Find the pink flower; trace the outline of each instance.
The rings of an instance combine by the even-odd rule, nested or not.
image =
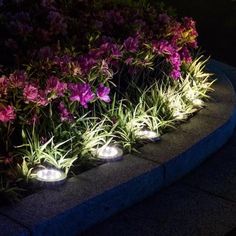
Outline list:
[[[16,116],[13,106],[7,105],[9,106],[3,107],[1,107],[0,110],[0,121],[4,123],[14,120],[16,117]]]
[[[39,90],[38,96],[36,102],[39,106],[44,106],[48,105],[49,102],[47,98],[46,94],[44,90]]]
[[[17,71],[12,74],[10,74],[9,79],[9,83],[10,87],[15,88],[23,88],[26,82],[27,78],[27,76],[25,72],[23,71]]]
[[[108,87],[106,87],[102,84],[100,84],[97,90],[97,97],[101,100],[105,102],[110,102],[110,98],[108,94],[110,93],[110,88]]]
[[[24,89],[23,91],[23,95],[26,103],[32,102],[35,103],[40,106],[44,106],[48,105],[48,102],[46,94],[44,90],[39,90],[39,88],[34,85],[30,84],[27,84]]]
[[[39,91],[37,87],[30,84],[28,84],[24,87],[23,94],[24,98],[26,102],[36,102],[37,100]]]
[[[63,96],[67,88],[67,84],[62,82],[60,82],[60,81],[56,76],[52,76],[47,80],[46,85],[46,93],[47,95],[50,94],[51,98],[57,98],[59,96]]]
[[[71,93],[70,100],[72,101],[76,101],[80,102],[81,105],[86,108],[88,107],[87,103],[94,99],[95,95],[92,91],[90,85],[85,83],[79,83],[75,84],[71,83],[70,85],[69,83],[69,88]]]

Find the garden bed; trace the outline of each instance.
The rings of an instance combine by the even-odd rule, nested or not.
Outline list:
[[[33,2],[27,0],[17,1],[11,0],[0,3],[1,29],[0,51],[4,52],[0,56],[0,202],[1,206],[36,192],[42,183],[61,181],[99,164],[98,159],[105,161],[110,158],[120,159],[123,153],[135,153],[140,146],[147,142],[159,139],[161,135],[169,132],[188,120],[204,107],[205,102],[210,98],[211,87],[214,82],[210,74],[205,71],[206,58],[198,52],[197,33],[195,21],[189,17],[178,18],[171,9],[156,1],[153,5],[147,1],[119,1],[115,0],[99,1],[77,1],[73,0],[68,3],[62,0]]]
[[[25,198],[20,202],[12,206],[1,207],[0,229],[3,236],[12,235],[76,235],[92,225],[101,221],[115,213],[143,199],[180,178],[198,165],[203,161],[212,153],[216,151],[226,142],[233,132],[236,122],[236,111],[235,107],[236,103],[234,90],[230,82],[224,67],[220,67],[220,64],[214,61],[210,61],[208,67],[211,72],[216,73],[217,80],[213,86],[215,90],[212,94],[212,100],[206,103],[206,108],[201,110],[187,123],[181,124],[175,132],[168,133],[163,135],[160,142],[147,144],[139,149],[140,153],[137,155],[125,155],[123,160],[116,162],[103,164],[99,166],[67,180],[64,185],[53,188],[46,189]]]
[[[82,1],[42,1],[33,2],[28,0],[16,1],[12,0],[0,2],[0,52],[0,153],[0,211],[3,220],[14,222],[12,228],[2,227],[5,234],[14,235],[14,227],[22,227],[22,234],[29,232],[34,235],[56,235],[75,234],[116,212],[138,201],[178,179],[200,163],[204,158],[217,149],[227,140],[234,127],[234,92],[228,81],[215,65],[207,71],[205,67],[208,60],[198,50],[196,23],[191,17],[178,18],[172,8],[155,1],[114,0]],[[218,76],[214,79],[210,72],[216,72]]]

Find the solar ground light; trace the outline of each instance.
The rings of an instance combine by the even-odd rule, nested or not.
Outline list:
[[[142,130],[141,130],[136,133],[137,137],[142,140],[147,140],[156,141],[160,140],[160,137],[158,133],[157,132],[146,129]]]
[[[62,171],[57,169],[49,168],[43,168],[45,169],[40,169],[36,171],[36,178],[40,183],[49,185],[60,184],[64,182],[66,178],[66,174]]]
[[[204,102],[200,99],[193,99],[192,103],[193,101],[193,105],[198,106],[200,107],[204,105]]]
[[[121,160],[123,157],[123,153],[122,149],[113,145],[106,145],[98,149],[97,153],[97,157],[102,160],[110,162],[115,161]]]

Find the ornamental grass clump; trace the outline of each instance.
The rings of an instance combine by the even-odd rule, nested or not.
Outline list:
[[[197,31],[193,18],[185,17],[180,19],[171,14],[172,10],[159,3],[152,4],[148,1],[116,1],[112,0],[102,1],[43,1],[23,1],[4,1],[0,6],[0,29],[1,33],[0,48],[0,131],[1,135],[0,150],[0,171],[4,189],[16,190],[32,179],[35,169],[47,166],[63,170],[67,174],[78,173],[82,166],[96,160],[97,149],[109,144],[121,146],[125,152],[135,151],[142,142],[137,134],[146,129],[161,135],[181,122],[185,121],[204,105],[204,100],[208,98],[212,83],[209,73],[205,72],[204,68],[207,61],[197,53]]]

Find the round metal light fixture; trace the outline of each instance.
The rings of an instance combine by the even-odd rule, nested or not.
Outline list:
[[[199,107],[203,106],[204,102],[200,99],[195,99],[192,101],[194,106],[198,106]]]
[[[149,140],[156,141],[160,140],[160,137],[158,133],[150,130],[148,130],[144,129],[146,130],[141,130],[136,133],[137,137],[140,139],[145,140]]]
[[[63,182],[66,178],[66,174],[60,170],[50,168],[46,168],[38,170],[37,169],[36,175],[36,179],[41,182],[48,183],[58,183]]]
[[[107,161],[115,161],[120,160],[124,157],[122,157],[123,153],[122,149],[121,149],[118,147],[111,145],[106,145],[108,146],[104,146],[98,149],[97,153],[97,157],[102,160]]]
[[[187,115],[178,111],[175,111],[177,112],[173,112],[175,113],[173,114],[175,119],[178,120],[183,120],[187,119]]]

